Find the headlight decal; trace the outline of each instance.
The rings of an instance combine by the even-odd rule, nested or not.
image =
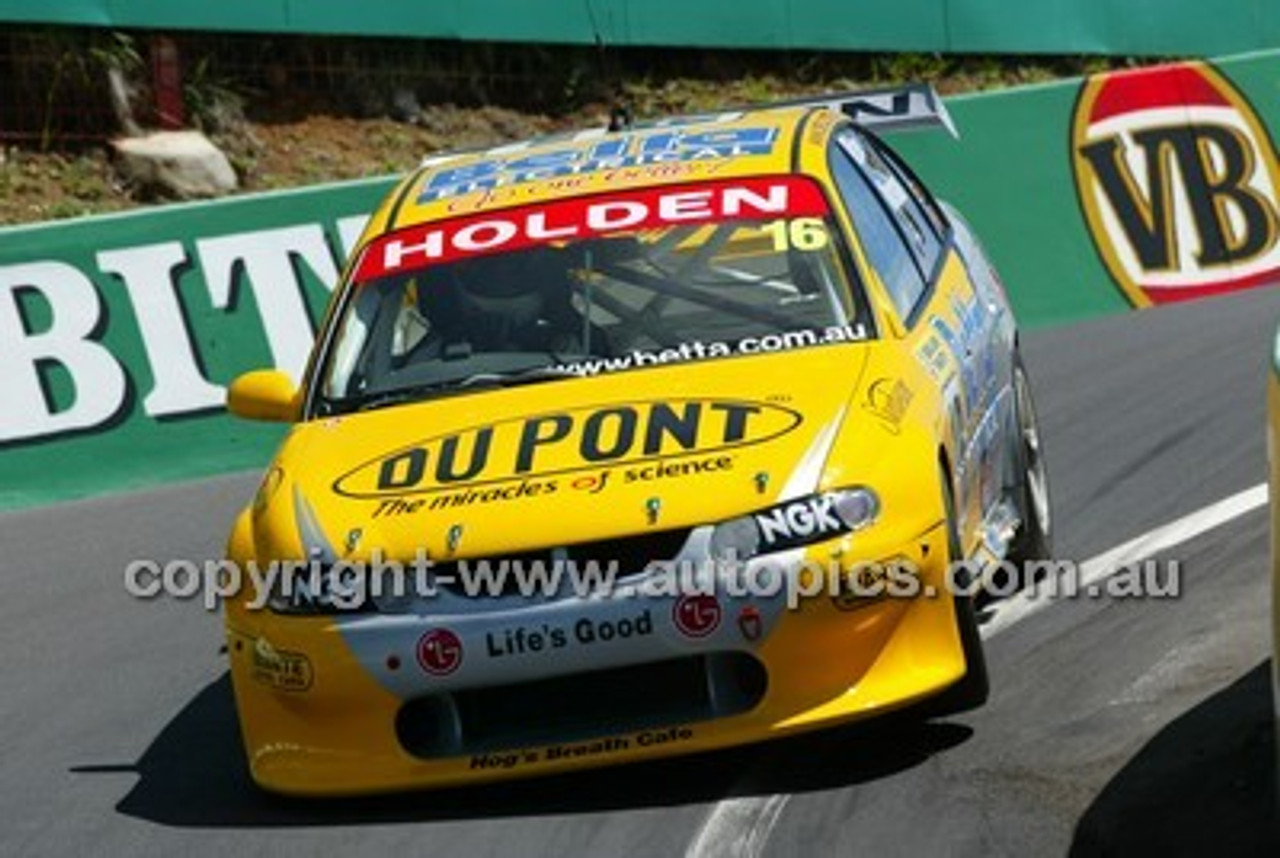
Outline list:
[[[867,527],[875,521],[879,513],[879,498],[870,488],[858,487],[849,489],[814,494],[781,503],[767,509],[716,524],[711,536],[711,553],[717,557],[733,557],[744,560],[762,554],[769,554],[839,536]]]
[[[758,529],[762,547],[769,552],[807,543],[849,532],[844,523],[835,513],[835,498],[830,495],[816,495],[773,507],[769,510],[751,516]]]
[[[839,429],[843,422],[848,405],[842,405],[840,409],[834,416],[818,433],[788,478],[779,496],[779,500],[791,500],[804,497],[815,491],[817,487]]]
[[[314,510],[301,492],[296,482],[293,487],[293,498],[295,510],[295,519],[304,554],[308,560],[313,559],[326,564],[337,562],[338,556],[322,530]]]
[[[364,608],[364,591],[358,570],[339,564],[339,556],[322,530],[316,513],[295,483],[293,490],[295,522],[305,558],[295,563],[283,563],[280,574],[275,578],[267,602],[268,607],[276,613],[304,615],[339,613]]]

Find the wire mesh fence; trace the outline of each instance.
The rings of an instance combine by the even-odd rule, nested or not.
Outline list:
[[[237,116],[263,122],[286,121],[320,113],[361,118],[380,116],[411,120],[422,106],[445,103],[463,106],[496,105],[551,114],[568,113],[590,101],[612,101],[624,86],[643,82],[658,108],[683,106],[662,104],[668,81],[686,76],[708,82],[773,78],[797,84],[853,86],[891,80],[956,79],[974,88],[1089,71],[1092,60],[1078,57],[1038,57],[1027,79],[1017,58],[655,48],[618,48],[387,38],[198,32],[113,31],[91,28],[0,26],[0,140],[55,149],[81,141],[98,141],[139,128],[191,126],[215,131]]]
[[[589,101],[614,99],[625,80],[662,80],[682,74],[712,80],[771,74],[790,79],[828,79],[839,75],[874,76],[876,59],[867,55],[594,47],[385,38],[191,32],[113,31],[85,28],[0,26],[0,140],[34,143],[46,148],[73,142],[102,140],[129,130],[131,122],[141,127],[218,126],[228,112],[242,112],[257,121],[290,120],[321,112],[361,118],[376,116],[410,118],[419,107],[439,102],[464,106],[497,105],[552,114],[571,111]]]
[[[0,139],[35,141],[45,147],[58,143],[98,139],[110,133],[115,123],[102,54],[105,44],[99,35],[88,31],[43,28],[39,29],[13,29],[0,31]]]
[[[412,114],[420,105],[437,102],[471,105],[499,103],[554,112],[580,103],[585,96],[606,90],[605,75],[615,58],[584,48],[392,39],[201,33],[114,32],[75,28],[12,28],[0,28],[0,139],[54,147],[71,142],[102,140],[129,130],[130,121],[144,127],[217,124],[223,111],[241,109],[260,121],[284,120],[323,111],[357,117]]]

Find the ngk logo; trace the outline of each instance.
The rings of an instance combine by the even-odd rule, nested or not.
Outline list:
[[[1263,285],[1280,279],[1280,172],[1268,133],[1248,103],[1226,78],[1204,63],[1189,63],[1093,77],[1084,85],[1076,109],[1073,134],[1073,162],[1078,191],[1095,243],[1111,274],[1136,306],[1164,303]]]
[[[771,547],[826,533],[836,534],[846,529],[835,513],[832,498],[825,496],[818,496],[775,507],[767,512],[758,513],[754,516],[763,542]]]
[[[441,628],[426,632],[420,639],[417,646],[417,659],[423,670],[431,674],[441,676],[451,674],[460,666],[463,656],[462,643],[458,636],[450,630]]]

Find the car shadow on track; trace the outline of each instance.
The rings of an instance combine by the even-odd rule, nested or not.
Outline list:
[[[1099,855],[1280,855],[1280,821],[1276,817],[1275,756],[1269,662],[1263,662],[1231,685],[1178,717],[1148,742],[1107,784],[1077,823],[1070,855],[1074,858]]]
[[[970,738],[972,729],[959,723],[882,719],[877,724],[842,728],[740,749],[485,786],[352,799],[290,799],[266,794],[252,785],[244,758],[227,674],[206,687],[171,720],[133,766],[76,766],[73,774],[137,772],[138,782],[116,807],[121,814],[166,825],[190,827],[286,827],[550,815],[704,803],[731,797],[817,791],[872,781],[912,767]]]

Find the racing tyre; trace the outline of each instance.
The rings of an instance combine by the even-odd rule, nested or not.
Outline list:
[[[1019,353],[1014,351],[1012,381],[1014,398],[1015,446],[1012,457],[1015,468],[1015,496],[1018,503],[1018,511],[1022,522],[1010,546],[1007,559],[1015,565],[1052,557],[1052,526],[1047,469],[1043,455],[1040,433],[1028,378]]]
[[[976,709],[986,702],[989,695],[989,680],[973,596],[956,593],[951,596],[966,666],[966,673],[958,682],[923,704],[922,713],[925,717],[941,717]],[[956,524],[952,487],[948,476],[944,471],[941,476],[948,533],[948,562],[956,562],[963,556]],[[970,581],[956,581],[960,589],[968,588]]]

